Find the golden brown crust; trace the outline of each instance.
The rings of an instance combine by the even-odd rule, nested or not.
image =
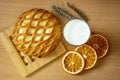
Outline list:
[[[48,54],[54,50],[57,45],[58,45],[60,40],[61,40],[62,29],[59,21],[57,17],[51,13],[43,9],[36,9],[38,8],[27,11],[20,16],[17,23],[16,24],[13,32],[12,39],[13,42],[18,50],[21,51],[30,56],[44,56]]]

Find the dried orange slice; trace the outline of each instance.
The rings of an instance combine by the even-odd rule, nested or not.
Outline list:
[[[64,56],[62,60],[62,65],[64,70],[70,74],[77,74],[81,72],[83,70],[84,66],[84,60],[82,56],[80,56],[82,55],[77,52],[73,51],[68,51]]]
[[[80,53],[83,57],[85,61],[85,69],[89,69],[95,66],[95,65],[97,61],[97,56],[96,52],[93,48],[88,45],[83,45],[78,47],[74,50]]]
[[[107,39],[103,36],[99,34],[93,34],[95,35],[91,35],[91,36],[87,43],[86,44],[90,45],[92,47],[96,50],[98,58],[101,58],[105,56],[108,50],[108,43]]]

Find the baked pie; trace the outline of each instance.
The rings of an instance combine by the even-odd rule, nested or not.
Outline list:
[[[14,29],[12,36],[12,40],[15,46],[18,51],[21,51],[30,56],[34,56],[38,57],[40,56],[44,56],[50,53],[56,48],[59,43],[61,39],[62,32],[62,28],[59,20],[55,15],[51,13],[46,10],[42,9],[38,9],[36,8],[25,12],[19,17]]]

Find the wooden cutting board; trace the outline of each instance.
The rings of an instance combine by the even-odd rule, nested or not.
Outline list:
[[[62,55],[66,50],[62,43],[61,41],[60,43],[54,51],[49,55],[45,57],[39,57],[41,58],[37,57],[39,58],[34,57],[30,57],[26,55],[21,52],[18,52],[12,42],[10,37],[13,29],[13,27],[10,27],[10,28],[0,33],[0,39],[3,44],[7,50],[9,54],[16,66],[18,70],[23,76],[27,76],[32,73],[38,69],[42,67],[46,64],[52,61]]]

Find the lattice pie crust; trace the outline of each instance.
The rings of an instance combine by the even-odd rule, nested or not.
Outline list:
[[[36,57],[40,56],[44,56],[52,52],[56,47],[59,43],[61,39],[61,37],[62,29],[59,21],[57,17],[51,13],[46,10],[42,9],[34,9],[27,11],[20,16],[16,24],[13,32],[12,39],[13,42],[16,47],[17,50],[22,52],[30,56],[36,56]]]

